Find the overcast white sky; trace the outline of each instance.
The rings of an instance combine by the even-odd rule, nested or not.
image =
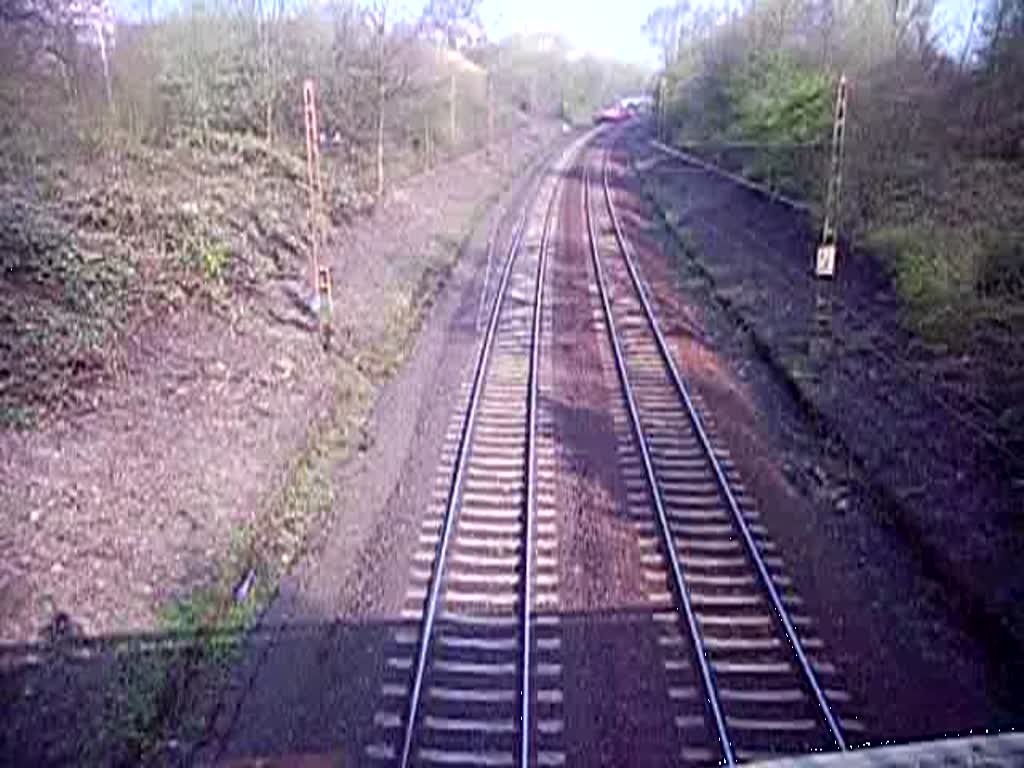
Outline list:
[[[657,66],[657,56],[640,29],[651,11],[669,0],[482,0],[480,11],[488,37],[498,39],[517,31],[559,32],[578,50],[650,65]],[[954,49],[958,50],[976,0],[938,0],[936,24]],[[136,13],[146,4],[146,0],[110,0],[116,11],[128,14]],[[404,8],[407,14],[417,15],[427,0],[396,0],[396,4]],[[154,0],[155,7],[183,4],[189,0]],[[723,5],[727,0],[694,0],[715,5]],[[984,6],[986,0],[978,0]]]
[[[483,0],[480,11],[488,36],[499,39],[510,33],[518,31],[558,31],[573,45],[585,51],[656,66],[657,56],[641,30],[649,12],[666,2],[657,0]]]
[[[656,52],[649,44],[641,29],[649,13],[658,6],[666,4],[666,0],[482,0],[481,13],[488,35],[497,39],[513,31],[559,31],[574,45],[583,50],[655,66],[658,62]],[[960,40],[969,21],[974,0],[937,0],[936,25],[953,45]],[[724,5],[723,0],[705,0],[708,4]]]

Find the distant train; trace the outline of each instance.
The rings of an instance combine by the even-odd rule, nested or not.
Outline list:
[[[617,123],[628,119],[633,113],[617,104],[599,111],[594,116],[594,120],[595,124],[608,123]]]
[[[634,115],[649,110],[652,102],[649,96],[636,96],[622,98],[613,105],[594,113],[594,124],[623,122]]]

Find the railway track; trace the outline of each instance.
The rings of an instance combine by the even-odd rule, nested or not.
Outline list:
[[[562,729],[558,617],[545,609],[557,607],[557,576],[550,481],[550,428],[539,403],[545,267],[556,199],[560,189],[558,173],[545,174],[533,199],[547,204],[528,206],[513,233],[467,395],[468,404],[458,429],[449,432],[449,482],[444,504],[425,519],[420,543],[432,551],[431,568],[413,572],[423,588],[411,596],[423,606],[419,629],[397,632],[396,643],[411,652],[388,659],[399,681],[385,684],[385,692],[405,701],[401,711],[378,711],[376,723],[388,736],[367,748],[368,757],[396,765],[561,765],[565,760],[556,743]],[[569,148],[555,168],[563,167],[581,142]]]
[[[691,761],[732,763],[781,754],[846,748],[845,725],[834,708],[848,700],[838,681],[835,669],[821,658],[823,646],[784,572],[783,562],[726,455],[716,449],[695,402],[679,373],[656,319],[618,219],[609,182],[609,148],[601,164],[602,214],[593,211],[591,165],[584,161],[584,207],[591,257],[610,345],[636,448],[636,460],[623,471],[642,484],[662,557],[647,558],[658,565],[645,576],[668,581],[665,608],[654,617],[668,627],[664,645],[686,647],[691,651],[666,661],[671,696],[683,710],[675,719]]]
[[[595,213],[585,137],[577,141],[541,181],[511,234],[476,362],[465,389],[466,409],[449,425],[434,502],[424,518],[402,625],[396,632],[375,723],[380,738],[366,748],[367,758],[389,765],[559,766],[566,763],[563,705],[553,438],[549,391],[552,373],[550,305],[544,302],[546,267],[563,174],[572,158],[581,157],[584,216],[597,292],[626,412],[628,451],[619,450],[627,487],[642,488],[642,503],[629,511],[651,533],[652,550],[642,557],[645,581],[662,581],[653,618],[664,632],[659,642],[670,654],[663,664],[686,764],[734,763],[772,755],[846,748],[844,722],[833,709],[848,700],[783,570],[784,565],[726,455],[712,447],[713,434],[678,373],[656,321],[616,213],[605,154],[600,181],[603,207]]]

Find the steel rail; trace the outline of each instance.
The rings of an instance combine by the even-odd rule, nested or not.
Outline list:
[[[659,528],[670,564],[673,583],[682,603],[686,622],[696,655],[708,705],[712,715],[726,765],[733,766],[736,760],[726,726],[714,673],[697,621],[689,590],[684,578],[665,509],[661,491],[656,479],[650,451],[640,420],[637,406],[611,309],[606,282],[598,251],[591,212],[590,191],[590,168],[585,159],[583,177],[585,215],[589,238],[590,250],[607,329],[619,378],[636,439],[639,446],[647,480],[654,502]]]
[[[471,387],[470,399],[465,414],[445,512],[442,535],[438,545],[423,621],[416,666],[407,715],[400,766],[406,768],[410,765],[412,747],[433,631],[447,556],[457,510],[461,501],[462,487],[484,379],[488,368],[499,319],[509,280],[518,255],[527,217],[525,209],[516,224],[503,271],[494,299],[486,332],[482,341]]]
[[[683,400],[690,420],[712,468],[720,491],[726,500],[735,523],[740,531],[748,553],[753,561],[776,614],[793,649],[806,681],[811,689],[832,736],[841,752],[848,749],[844,736],[811,663],[800,641],[790,616],[781,599],[715,453],[688,389],[682,379],[659,326],[635,267],[612,200],[608,180],[608,160],[613,150],[609,149],[603,165],[603,186],[605,200],[619,249],[645,313],[650,328],[656,340],[661,357],[669,371],[675,387]]]
[[[400,765],[405,768],[411,764],[418,714],[449,547],[461,498],[464,478],[481,395],[509,281],[521,247],[527,216],[525,208],[516,225],[500,281],[495,294],[486,332],[481,344],[463,424],[445,512],[442,535],[438,545],[423,622],[404,735]],[[536,419],[543,290],[551,219],[558,188],[557,182],[546,208],[539,251],[531,335],[531,346],[527,401],[527,428],[525,466],[526,498],[524,529],[521,599],[522,650],[520,695],[521,699],[520,766],[529,766],[530,745],[529,741],[531,685],[530,672],[531,656],[532,556],[533,523],[536,506]]]
[[[545,213],[539,250],[532,329],[527,408],[528,424],[526,466],[526,504],[522,580],[521,619],[523,635],[521,681],[521,716],[520,767],[527,768],[530,754],[529,733],[531,694],[531,641],[533,521],[536,515],[536,459],[537,403],[539,386],[540,340],[542,325],[542,305],[551,217],[559,189],[560,182],[556,181]]]

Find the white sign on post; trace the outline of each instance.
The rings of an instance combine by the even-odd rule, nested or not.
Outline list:
[[[832,277],[834,274],[835,264],[836,248],[835,244],[820,245],[817,251],[816,266],[816,275],[819,277]]]

